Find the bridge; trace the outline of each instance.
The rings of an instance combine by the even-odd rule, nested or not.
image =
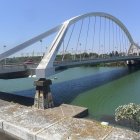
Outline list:
[[[85,60],[77,61],[79,60],[75,61],[68,61],[62,62],[58,64],[55,64],[54,66],[56,70],[58,68],[59,70],[59,67],[62,68],[60,67],[64,68],[62,67],[66,68],[64,67],[69,68],[78,66],[87,65],[94,65],[102,63],[108,63],[122,61],[127,61],[125,60],[129,61],[133,60],[133,61],[135,60],[140,61],[140,57],[138,56],[127,56],[123,57],[120,57],[106,58],[89,59]]]
[[[140,51],[140,47],[134,41],[131,35],[128,30],[125,26],[120,20],[113,16],[109,14],[100,12],[92,12],[94,13],[89,13],[82,15],[77,16],[72,18],[53,28],[19,45],[18,45],[11,49],[1,54],[0,55],[0,61],[38,42],[42,42],[44,38],[48,39],[50,35],[54,35],[54,38],[50,44],[41,61],[36,69],[36,76],[39,78],[45,78],[55,73],[54,63],[58,56],[62,58],[59,61],[60,65],[64,65],[64,62],[67,66],[70,65],[76,66],[79,65],[93,63],[121,61],[134,60],[138,58]],[[111,55],[115,55],[115,57],[110,57]],[[85,59],[87,61],[80,61]],[[74,59],[77,62],[73,62]]]
[[[40,42],[40,43],[45,42],[44,46],[49,46],[42,54],[39,64],[36,69],[36,74],[37,78],[41,79],[45,79],[54,74],[56,69],[60,67],[74,67],[84,65],[115,62],[122,61],[132,62],[133,61],[140,61],[140,48],[138,44],[136,44],[127,28],[125,26],[120,20],[113,16],[107,13],[99,12],[93,12],[77,16],[65,21],[61,24],[33,38],[28,40],[23,43],[16,46],[0,54],[0,60],[3,60],[18,52],[19,52],[28,47],[32,46],[37,43]],[[40,83],[36,82],[35,84],[39,92],[36,96],[37,99],[41,90],[39,87]],[[51,84],[51,82],[43,80],[45,84],[41,84],[42,86]],[[48,87],[47,92],[51,92]]]

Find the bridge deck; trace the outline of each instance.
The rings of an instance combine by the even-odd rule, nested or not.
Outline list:
[[[103,58],[88,59],[80,60],[70,61],[66,61],[62,62],[56,64],[56,62],[54,65],[56,68],[61,67],[73,67],[83,65],[97,64],[102,63],[108,63],[121,61],[134,60],[140,60],[140,56],[123,56],[121,57],[117,57]]]

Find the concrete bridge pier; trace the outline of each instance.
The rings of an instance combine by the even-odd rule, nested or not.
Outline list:
[[[128,66],[131,66],[135,64],[135,61],[133,60],[128,60],[130,61],[127,60],[126,62]]]
[[[50,86],[52,83],[53,82],[49,79],[41,78],[39,80],[34,82],[34,84],[36,87],[36,92],[34,102],[34,107],[39,109],[43,109],[50,108],[54,106],[53,101],[52,95],[50,90]]]
[[[130,61],[126,61],[127,65],[131,67],[132,66],[140,66],[140,60],[128,60]]]

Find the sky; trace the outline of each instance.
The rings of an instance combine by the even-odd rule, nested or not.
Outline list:
[[[3,45],[7,45],[6,49],[9,49],[37,35],[46,31],[55,26],[60,24],[66,20],[72,17],[86,13],[91,12],[105,12],[110,14],[116,17],[121,20],[130,32],[135,42],[140,43],[140,26],[139,28],[140,22],[140,0],[0,0],[0,52],[4,49]]]

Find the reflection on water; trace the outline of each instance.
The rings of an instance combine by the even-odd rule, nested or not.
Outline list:
[[[140,79],[140,71],[139,71],[135,69],[130,69],[122,67],[122,68],[94,67],[78,67],[80,68],[75,68],[69,69],[65,71],[54,76],[58,78],[53,81],[53,85],[51,87],[55,104],[58,105],[62,103],[67,103],[82,106],[88,107],[89,109],[89,118],[94,118],[102,120],[109,118],[105,116],[110,116],[114,115],[114,111],[119,105],[124,104],[131,102],[139,103],[139,99],[140,95],[139,96],[140,86],[139,87]],[[36,79],[28,78],[22,78],[24,79],[10,80],[2,80],[0,81],[3,91],[12,92],[15,94],[21,94],[19,95],[34,97],[35,91],[35,87],[33,87],[33,81]],[[9,89],[6,88],[6,84],[5,86],[3,85],[7,83],[9,85]]]

